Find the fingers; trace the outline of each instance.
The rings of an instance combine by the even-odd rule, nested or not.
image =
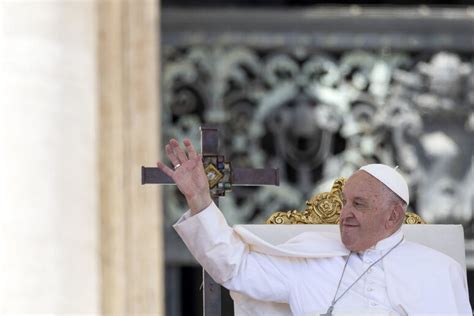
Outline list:
[[[185,163],[188,159],[188,158],[184,152],[181,148],[179,144],[176,139],[171,139],[169,144],[170,144],[173,151],[175,155],[178,159],[181,164]]]
[[[183,142],[185,146],[188,153],[189,158],[191,159],[195,159],[197,156],[196,150],[191,142],[188,138],[187,138],[183,140]]]
[[[180,163],[179,160],[175,154],[173,149],[171,146],[171,144],[167,144],[165,147],[165,151],[167,156],[174,167]]]
[[[166,154],[171,162],[173,166],[181,165],[190,160],[201,159],[197,153],[191,141],[187,137],[183,142],[188,154],[186,155],[185,151],[181,147],[176,139],[171,139],[165,147]]]
[[[172,177],[173,173],[173,170],[169,168],[169,167],[164,164],[160,162],[157,162],[157,167],[161,170],[167,175],[170,177]]]

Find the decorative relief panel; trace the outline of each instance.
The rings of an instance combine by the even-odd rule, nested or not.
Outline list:
[[[280,186],[255,188],[236,187],[220,201],[229,223],[263,223],[273,211],[304,208],[304,202],[316,193],[328,191],[336,177],[347,177],[361,165],[376,162],[397,166],[409,182],[411,195],[410,208],[429,223],[462,223],[466,233],[467,265],[474,267],[474,57],[473,13],[456,10],[380,10],[376,12],[331,10],[305,12],[219,12],[174,11],[163,14],[162,75],[163,139],[190,137],[195,144],[199,143],[199,126],[205,124],[219,125],[221,151],[234,166],[249,167],[271,167],[280,169]],[[186,204],[174,187],[167,187],[165,193],[168,228],[182,213]],[[254,24],[243,23],[242,17],[250,15]]]
[[[375,162],[397,165],[409,181],[412,194],[412,208],[429,222],[456,222],[467,223],[472,220],[473,180],[474,82],[472,57],[446,52],[420,56],[401,52],[377,53],[366,51],[350,51],[338,54],[310,51],[302,47],[287,51],[269,51],[236,46],[214,46],[166,47],[163,52],[164,70],[163,78],[164,138],[174,137],[181,139],[186,136],[198,143],[198,126],[205,123],[218,124],[222,132],[222,147],[234,165],[253,167],[272,166],[280,169],[281,186],[277,188],[236,189],[222,201],[226,209],[236,209],[229,216],[232,222],[262,222],[273,210],[298,207],[311,195],[326,190],[335,178],[342,176],[347,177],[360,165]],[[167,193],[169,220],[173,222],[184,207],[171,188]]]

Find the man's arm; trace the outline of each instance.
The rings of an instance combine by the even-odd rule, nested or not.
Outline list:
[[[179,189],[185,197],[190,209],[174,226],[174,227],[193,255],[211,276],[217,282],[232,290],[246,294],[257,299],[281,302],[287,302],[289,293],[288,275],[291,271],[293,265],[288,265],[290,259],[271,257],[255,253],[249,251],[247,246],[228,225],[223,215],[213,202],[210,196],[207,177],[200,157],[189,140],[183,142],[189,154],[183,151],[176,140],[172,139],[166,147],[166,153],[174,167],[174,171],[159,161],[157,166],[174,180]]]
[[[294,269],[297,259],[281,258],[273,257],[249,251],[248,247],[228,224],[220,211],[215,204],[211,203],[209,207],[203,210],[199,214],[191,216],[190,212],[186,214],[173,226],[196,259],[216,282],[231,290],[240,292],[256,299],[279,302],[288,302],[290,277]]]

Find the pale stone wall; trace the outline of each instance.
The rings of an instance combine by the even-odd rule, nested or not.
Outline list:
[[[96,52],[97,42],[96,4],[94,0],[63,1],[4,1],[0,2],[0,291],[0,313],[100,313],[100,263],[98,238],[97,105]]]
[[[141,185],[141,165],[152,166],[156,163],[160,146],[158,81],[159,17],[158,1],[152,0],[136,0],[132,1],[112,0],[99,1],[99,29],[100,39],[98,43],[99,59],[100,113],[99,120],[100,132],[100,194],[102,277],[102,312],[107,315],[164,315],[163,292],[163,268],[164,262],[161,197],[157,185]]]

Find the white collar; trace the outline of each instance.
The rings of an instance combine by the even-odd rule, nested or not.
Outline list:
[[[396,232],[386,238],[379,241],[373,246],[365,250],[366,251],[359,252],[359,255],[363,255],[369,252],[379,252],[387,250],[395,246],[404,236],[401,230],[401,228],[399,228]]]

